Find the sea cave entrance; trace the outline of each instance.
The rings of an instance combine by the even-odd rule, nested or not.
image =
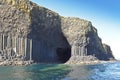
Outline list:
[[[60,63],[64,63],[68,61],[71,56],[71,48],[57,48],[57,52],[58,60]]]

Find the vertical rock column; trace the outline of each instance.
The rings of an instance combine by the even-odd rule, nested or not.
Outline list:
[[[30,60],[30,39],[27,39],[27,60]]]
[[[79,47],[79,56],[83,56],[81,54],[81,46],[77,46]]]
[[[10,36],[8,36],[7,41],[7,48],[12,48],[12,37]]]
[[[25,53],[26,55],[25,48],[25,38],[21,38],[21,44],[22,42],[21,46],[21,50],[24,60],[25,58]]]
[[[87,56],[87,48],[85,46],[85,56]]]
[[[6,34],[4,37],[4,49],[8,48],[7,47],[7,42],[8,36]]]
[[[14,37],[12,37],[12,47],[15,54],[16,54],[16,36]]]
[[[2,40],[3,50],[7,47],[7,36],[3,34]]]
[[[24,40],[25,39],[21,38],[21,53],[24,57]]]
[[[19,55],[19,39],[20,38],[16,37],[16,55]]]
[[[9,35],[7,39],[7,49],[6,49],[7,51],[7,55],[9,60],[12,60],[12,54],[11,56],[12,52],[11,53],[12,45],[12,39],[10,35]]]
[[[4,35],[0,34],[0,50],[3,50],[3,36]]]
[[[87,56],[87,50],[86,46],[85,48],[86,44],[84,44],[79,41],[74,41],[73,45],[72,46],[72,50],[71,48],[72,52],[73,57],[74,56],[78,56],[83,57]],[[82,59],[82,58],[81,57],[81,59]]]
[[[76,41],[75,41],[72,46],[72,55],[75,56],[79,56],[77,55],[81,56],[82,55],[81,52],[81,47],[80,47],[78,42]]]
[[[19,36],[18,40],[19,44],[19,54],[20,56],[22,54],[21,49],[22,44],[21,46],[22,42],[21,44],[21,38]]]
[[[24,50],[25,48],[24,52],[25,60],[26,58],[27,53],[26,55],[27,49],[27,38],[24,39],[25,44],[24,47],[25,47]]]
[[[26,37],[25,44],[25,52],[26,60],[30,60],[30,39],[27,39]]]
[[[32,39],[30,39],[30,60],[32,60]]]
[[[2,36],[2,41],[3,51],[4,49],[4,33]]]
[[[18,46],[17,49],[18,51],[17,50],[19,56],[20,54],[20,38],[18,36],[17,42]]]
[[[72,56],[75,56],[76,54],[76,46],[74,45],[72,45]]]
[[[7,48],[10,48],[10,36],[8,36],[7,41]]]

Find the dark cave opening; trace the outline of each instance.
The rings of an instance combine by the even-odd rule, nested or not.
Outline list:
[[[60,63],[64,63],[68,61],[71,56],[71,48],[57,48],[57,51],[58,61],[60,61]]]

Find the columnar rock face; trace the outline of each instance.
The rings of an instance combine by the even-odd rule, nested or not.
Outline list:
[[[0,50],[2,50],[3,47],[6,46],[10,47],[12,43],[10,42],[12,41],[10,37],[16,37],[20,38],[20,42],[21,43],[22,43],[29,46],[28,48],[27,46],[28,51],[28,53],[32,53],[31,54],[27,56],[31,56],[34,61],[37,62],[53,62],[51,63],[66,62],[70,57],[77,56],[93,56],[98,59],[101,60],[109,60],[109,58],[114,58],[112,55],[108,57],[107,57],[109,53],[111,54],[113,54],[109,52],[108,47],[106,49],[102,44],[101,39],[99,38],[97,34],[97,30],[92,26],[91,22],[81,19],[78,18],[62,17],[57,13],[54,12],[46,8],[39,6],[36,4],[28,0],[0,0],[0,33],[1,35],[4,34],[7,36],[8,36],[7,43],[9,44],[4,43],[4,42],[5,40],[0,41],[0,45],[2,45],[4,44],[4,46],[0,46]],[[26,46],[24,46],[25,48],[22,49],[22,47],[18,45],[18,51],[21,51],[21,53],[25,54],[24,51],[25,53]],[[27,40],[28,39],[32,40],[32,42],[28,41]],[[25,40],[21,40],[23,39],[27,39]],[[15,42],[18,43],[19,43],[19,42]],[[31,43],[31,47],[30,45]]]
[[[105,44],[103,44],[104,49],[105,53],[106,54],[108,59],[111,60],[115,59],[114,58],[114,57],[111,50],[110,46],[109,46]]]
[[[32,39],[32,57],[35,62],[64,62],[69,59],[70,55],[70,50],[71,48],[69,44],[63,34],[61,28],[61,17],[56,13],[43,7],[40,7],[33,3],[28,0],[2,0],[4,1],[0,1],[0,34],[6,34],[7,36],[11,35],[12,37],[16,37],[16,36],[25,38]],[[28,40],[26,43],[29,45]]]
[[[62,30],[70,45],[71,45],[72,57],[70,58],[74,59],[76,56],[80,58],[83,56],[91,56],[92,55],[94,59],[92,60],[96,59],[101,60],[109,60],[110,58],[114,59],[111,51],[110,47],[106,46],[108,45],[103,45],[101,39],[98,37],[97,30],[95,27],[93,27],[90,21],[88,21],[81,19],[77,18],[73,18],[67,17],[69,18],[62,17]],[[88,60],[89,60],[88,57],[86,57],[87,59]],[[110,55],[108,58],[108,54]]]
[[[10,61],[25,60],[32,60],[32,55],[31,57],[32,53],[32,48],[31,50],[32,46],[32,40],[26,38],[18,37],[8,36],[4,34],[1,34],[0,37],[0,42],[1,40],[0,45],[0,61],[5,61],[6,60]]]

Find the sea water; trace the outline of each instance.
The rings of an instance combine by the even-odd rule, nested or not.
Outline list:
[[[115,62],[113,63],[108,63],[92,65],[71,65],[55,64],[36,64],[25,66],[0,66],[0,80],[120,80],[120,62]]]

